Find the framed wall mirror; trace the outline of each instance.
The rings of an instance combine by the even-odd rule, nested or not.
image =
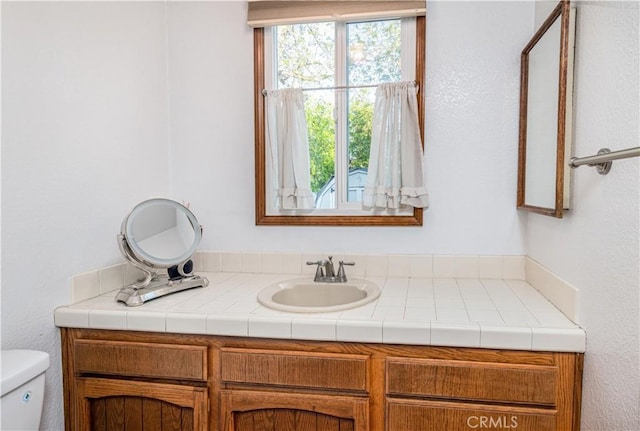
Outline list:
[[[562,218],[564,210],[569,209],[570,171],[564,162],[569,160],[571,153],[573,66],[575,26],[575,9],[570,8],[570,1],[562,0],[543,23],[523,50],[521,56],[521,81],[517,208],[555,217]]]

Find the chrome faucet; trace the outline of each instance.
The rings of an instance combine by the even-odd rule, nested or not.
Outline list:
[[[335,272],[334,265],[332,260],[333,256],[329,256],[327,260],[309,261],[305,263],[308,265],[317,265],[316,272],[314,278],[314,282],[343,283],[348,281],[344,267],[345,265],[354,266],[355,262],[349,262],[339,261],[339,268],[337,274]]]

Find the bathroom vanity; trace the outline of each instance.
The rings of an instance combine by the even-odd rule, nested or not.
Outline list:
[[[476,429],[513,429],[529,431],[574,431],[579,429],[584,333],[550,304],[538,316],[538,326],[452,321],[436,306],[439,318],[428,315],[429,305],[413,295],[426,290],[437,299],[447,293],[446,282],[412,291],[410,279],[381,279],[382,295],[374,303],[344,312],[313,315],[277,312],[260,306],[254,293],[283,275],[208,273],[212,285],[158,299],[136,308],[117,303],[111,293],[55,310],[56,326],[61,326],[66,430],[181,430],[244,431],[255,430],[454,431]],[[504,310],[512,293],[527,310],[543,309],[545,299],[524,281],[491,280],[480,290],[501,295],[496,310]],[[459,281],[451,285],[464,294],[463,286],[480,280]],[[426,310],[423,318],[412,316],[413,304]],[[403,310],[395,319],[394,306]],[[545,327],[541,316],[550,319]]]
[[[582,354],[357,343],[339,343],[95,330],[62,328],[67,429],[87,430],[144,429],[167,430],[352,430],[356,431],[465,430],[478,428],[532,430],[577,430],[579,422]]]

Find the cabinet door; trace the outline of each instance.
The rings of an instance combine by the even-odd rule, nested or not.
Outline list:
[[[556,431],[556,410],[548,409],[465,403],[412,400],[398,400],[388,399],[387,404],[387,431],[467,431],[475,429],[481,430],[486,429],[524,431]]]
[[[220,393],[221,401],[221,413],[224,431],[252,431],[256,430],[267,431],[367,431],[369,427],[368,399],[364,397],[356,397],[332,395],[300,394],[235,390],[225,390]]]
[[[207,429],[208,416],[208,405],[207,388],[201,387],[96,378],[77,378],[77,417],[76,426],[78,430],[109,431],[202,431]]]

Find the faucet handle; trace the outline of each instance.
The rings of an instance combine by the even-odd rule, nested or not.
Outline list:
[[[338,273],[336,277],[337,278],[341,281],[343,282],[347,282],[348,281],[344,267],[344,265],[354,266],[356,262],[349,262],[339,261],[339,266]]]
[[[314,277],[314,281],[319,281],[323,278],[325,277],[325,273],[324,268],[328,261],[324,260],[319,260],[314,262],[312,261],[307,261],[306,264],[309,265],[317,265],[316,272]]]

